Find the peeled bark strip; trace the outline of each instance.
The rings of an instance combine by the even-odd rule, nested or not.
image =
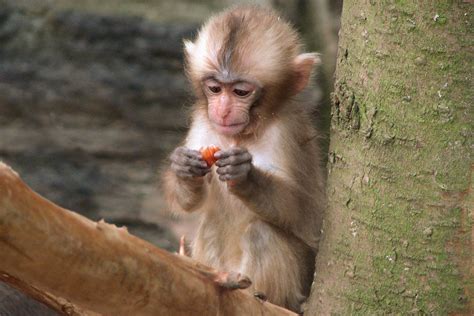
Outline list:
[[[297,315],[289,311],[252,297],[243,291],[225,289],[217,284],[221,277],[214,270],[199,264],[186,257],[171,254],[129,234],[125,228],[118,228],[102,221],[97,223],[89,220],[77,214],[61,208],[33,192],[19,177],[14,171],[4,164],[0,162],[0,271],[15,277],[40,290],[65,299],[82,308],[108,315]]]

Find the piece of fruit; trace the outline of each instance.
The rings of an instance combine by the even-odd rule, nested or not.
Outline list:
[[[212,145],[201,149],[200,151],[204,160],[205,160],[209,168],[210,167],[218,160],[214,157],[214,155],[215,153],[221,150],[219,149],[221,148]]]

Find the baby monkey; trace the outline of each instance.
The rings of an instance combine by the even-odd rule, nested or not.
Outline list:
[[[164,174],[163,182],[166,199],[171,209],[186,212],[200,211],[201,220],[192,248],[192,258],[221,271],[233,271],[249,277],[253,281],[249,291],[264,293],[268,301],[299,312],[301,304],[309,293],[325,203],[324,184],[317,134],[307,112],[298,100],[303,98],[299,95],[308,85],[314,65],[320,62],[316,53],[301,53],[302,47],[301,40],[293,28],[273,11],[253,6],[231,9],[211,18],[201,29],[194,42],[185,41],[186,70],[196,96],[190,129],[184,143],[170,154],[171,165]],[[215,165],[209,167],[199,150],[213,144],[221,149],[214,154]]]

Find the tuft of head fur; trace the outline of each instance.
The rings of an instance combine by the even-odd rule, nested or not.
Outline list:
[[[302,47],[300,38],[291,25],[272,10],[255,6],[244,6],[231,9],[211,18],[200,30],[195,42],[185,41],[185,51],[188,76],[194,84],[206,77],[217,74],[230,80],[235,79],[251,79],[261,86],[276,86],[281,85],[292,71],[293,61],[299,53]]]

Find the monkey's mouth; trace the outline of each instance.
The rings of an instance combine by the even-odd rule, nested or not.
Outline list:
[[[222,125],[214,122],[214,126],[217,130],[219,133],[230,136],[235,135],[239,133],[244,130],[247,125],[247,123],[240,123],[228,124]]]

